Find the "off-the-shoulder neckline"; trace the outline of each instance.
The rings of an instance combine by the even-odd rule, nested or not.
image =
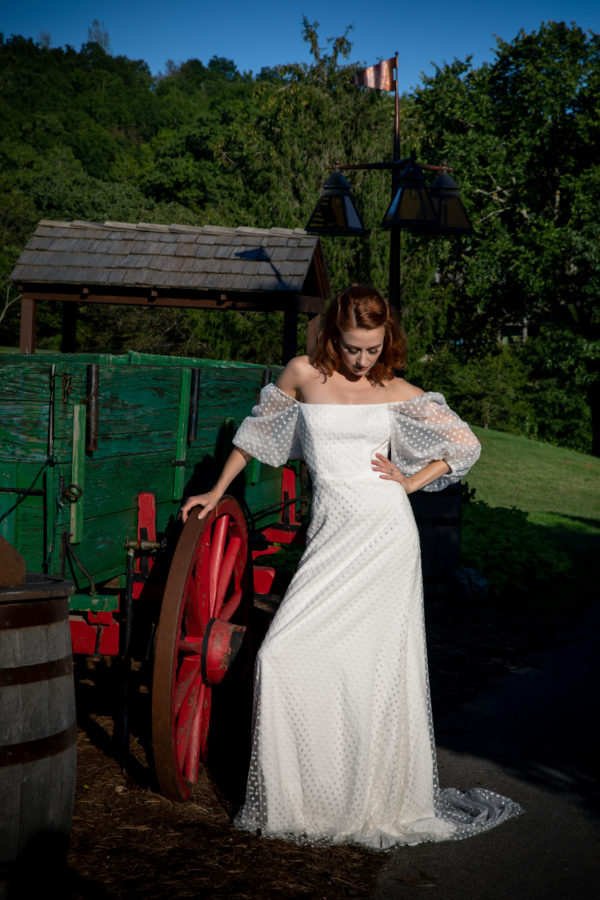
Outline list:
[[[306,407],[349,407],[353,408],[360,407],[381,407],[403,405],[411,403],[417,400],[421,400],[434,392],[425,392],[421,394],[403,401],[386,401],[378,403],[308,403],[300,401],[288,394],[272,382],[269,386],[273,388],[279,393],[295,404]]]

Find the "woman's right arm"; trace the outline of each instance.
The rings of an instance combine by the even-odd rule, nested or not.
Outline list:
[[[198,519],[203,519],[217,504],[231,483],[242,471],[253,456],[238,447],[234,447],[224,466],[219,478],[212,489],[206,493],[189,497],[181,508],[182,520],[186,521],[192,508],[199,506],[202,507],[198,513]]]
[[[192,508],[199,506],[198,518],[203,520],[216,505],[226,491],[230,483],[237,477],[252,458],[252,454],[235,445],[215,485],[209,492],[189,497],[181,508],[182,520],[186,521]],[[289,362],[277,380],[277,386],[282,392],[295,399],[301,391],[301,385],[306,378],[309,364],[307,357],[298,357]],[[281,465],[281,462],[262,460],[272,465]],[[253,419],[251,415],[242,425],[240,431],[244,428],[246,422]],[[276,446],[275,442],[271,439],[271,445]],[[276,411],[282,412],[283,408]]]

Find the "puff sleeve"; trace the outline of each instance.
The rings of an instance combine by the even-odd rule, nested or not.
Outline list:
[[[449,466],[451,471],[423,488],[424,491],[438,491],[460,480],[477,460],[481,450],[479,442],[467,424],[448,407],[442,393],[429,392],[411,400],[391,405],[391,461],[407,476],[415,474],[431,461],[443,459]]]
[[[258,403],[253,409],[251,415],[244,419],[233,438],[233,444],[267,465],[276,466],[283,465],[289,458],[300,459],[302,455],[297,433],[299,405],[296,401],[273,384],[269,384],[262,389]]]

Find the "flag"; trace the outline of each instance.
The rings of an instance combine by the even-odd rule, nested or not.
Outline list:
[[[361,71],[356,74],[352,80],[355,85],[386,91],[390,91],[394,89],[395,85],[393,74],[396,64],[396,59],[393,57]]]

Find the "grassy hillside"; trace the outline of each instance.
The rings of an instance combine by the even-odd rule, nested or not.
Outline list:
[[[481,459],[467,477],[468,488],[475,489],[474,502],[465,504],[463,512],[463,563],[485,572],[496,595],[542,599],[570,603],[597,595],[597,582],[594,563],[600,554],[600,458],[492,430],[474,429],[482,444]]]
[[[552,515],[589,521],[590,526],[600,527],[600,458],[497,431],[473,428],[483,447],[481,458],[467,477],[469,486],[476,489],[477,497],[492,506],[516,507],[529,513]]]

